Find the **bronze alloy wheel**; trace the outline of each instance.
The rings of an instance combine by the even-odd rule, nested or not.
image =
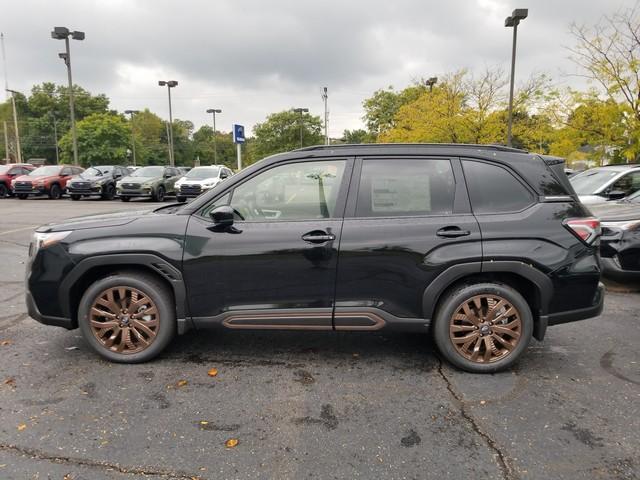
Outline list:
[[[98,295],[91,307],[89,317],[91,331],[103,347],[113,352],[121,354],[132,354],[140,352],[149,347],[155,339],[158,332],[159,322],[159,314],[156,306],[149,296],[138,289],[126,286],[108,288]]]
[[[522,323],[518,310],[504,298],[497,295],[484,294],[472,297],[458,306],[450,319],[449,328],[449,336],[457,352],[465,358],[477,363],[491,363],[502,359],[511,353],[516,347],[520,341],[522,332]]]

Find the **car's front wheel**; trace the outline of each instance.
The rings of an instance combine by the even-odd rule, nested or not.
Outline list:
[[[84,294],[79,304],[78,315],[80,329],[84,338],[97,353],[109,360],[121,363],[138,363],[150,360],[162,352],[174,336],[176,329],[175,309],[172,292],[159,280],[150,275],[134,272],[123,272],[106,277],[93,283]]]
[[[81,195],[77,194],[71,194],[70,197],[72,200],[77,201],[81,199]]]
[[[59,185],[55,184],[54,184],[50,187],[48,195],[50,199],[57,200],[61,198],[62,196],[62,191]]]
[[[520,293],[507,285],[498,282],[463,285],[450,292],[439,304],[433,332],[436,345],[447,361],[464,370],[476,373],[490,373],[505,369],[513,364],[528,346],[533,332],[533,320],[530,308]]]
[[[114,185],[110,184],[106,186],[102,195],[102,199],[107,200],[113,200],[114,196],[115,196],[116,192]]]
[[[125,202],[129,202],[131,199],[131,197],[123,196],[120,197],[121,201]]]
[[[28,198],[28,194],[17,194],[17,198],[21,200],[24,200]]]
[[[163,186],[162,185],[157,188],[157,189],[152,195],[152,200],[156,202],[163,202],[164,200],[165,194],[165,190]]]
[[[4,198],[8,196],[9,192],[9,190],[5,184],[1,183],[0,184],[0,198]]]
[[[183,196],[178,195],[177,197],[177,201],[180,203],[184,203],[186,202],[186,198],[187,197]]]

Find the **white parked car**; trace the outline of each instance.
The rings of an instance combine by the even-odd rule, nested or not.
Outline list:
[[[590,169],[570,177],[569,180],[580,199],[583,204],[593,204],[604,203],[611,200],[619,200],[640,190],[640,165],[623,165],[612,165]]]
[[[202,193],[212,188],[225,179],[233,175],[233,173],[228,167],[220,165],[206,166],[194,167],[184,176],[179,179],[175,184],[177,199],[180,202],[185,202],[187,198],[193,198],[198,196]]]

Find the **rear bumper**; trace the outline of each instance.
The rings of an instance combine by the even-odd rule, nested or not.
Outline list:
[[[614,258],[608,257],[601,257],[601,264],[604,276],[620,282],[632,280],[633,281],[640,281],[640,271],[636,270],[625,270]]]
[[[554,313],[540,317],[541,323],[551,326],[587,319],[599,316],[602,312],[604,305],[605,288],[603,283],[600,282],[593,299],[593,305],[585,308]]]

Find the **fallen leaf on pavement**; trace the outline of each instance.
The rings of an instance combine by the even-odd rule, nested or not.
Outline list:
[[[208,376],[213,377],[217,376],[218,372],[219,371],[215,368],[211,368],[208,372]]]
[[[237,446],[239,442],[239,440],[234,438],[230,438],[232,439],[228,439],[225,443],[225,447],[229,448],[233,448]]]
[[[177,387],[182,387],[187,385],[188,383],[188,381],[183,379],[177,382]]]
[[[210,423],[207,421],[203,420],[199,422],[199,424],[205,426],[203,425],[207,425]]]
[[[27,425],[25,424],[19,424],[17,428],[19,430],[17,431],[22,431],[26,429]]]
[[[11,377],[8,377],[4,382],[5,385],[7,385],[11,387],[15,387],[15,378]]]
[[[10,340],[2,340],[1,342],[0,340],[0,345],[3,346],[7,346],[12,344],[12,341]]]

